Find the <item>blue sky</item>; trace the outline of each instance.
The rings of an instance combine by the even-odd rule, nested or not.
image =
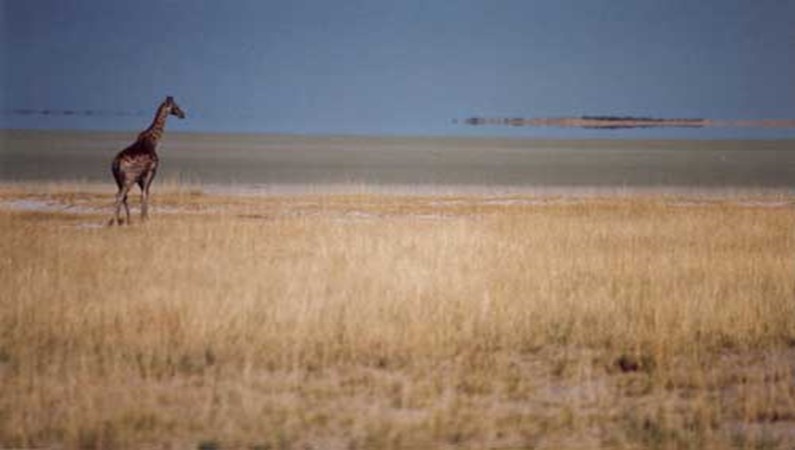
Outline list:
[[[137,130],[146,126],[156,104],[166,95],[173,95],[188,114],[188,120],[169,122],[169,129],[181,131],[428,135],[518,135],[552,137],[618,136],[707,137],[795,137],[795,130],[639,130],[605,131],[539,128],[467,127],[450,121],[471,116],[545,117],[589,114],[728,119],[795,118],[795,2],[791,0],[511,0],[489,1],[353,0],[231,1],[197,0],[127,1],[109,0],[1,0],[2,31],[2,128]],[[16,110],[102,110],[109,114],[88,116],[11,114]]]

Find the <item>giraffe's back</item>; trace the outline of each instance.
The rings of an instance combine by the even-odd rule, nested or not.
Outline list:
[[[146,141],[139,140],[117,154],[112,163],[112,171],[117,184],[120,186],[126,182],[136,182],[142,179],[147,173],[156,171],[158,166],[159,160],[158,156],[153,145],[148,145]]]

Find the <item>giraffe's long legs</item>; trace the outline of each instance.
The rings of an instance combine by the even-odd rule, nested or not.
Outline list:
[[[126,224],[130,224],[131,223],[130,218],[130,213],[128,201],[128,194],[130,187],[128,187],[124,195],[123,200],[123,204],[125,209],[126,217]]]
[[[148,196],[145,190],[141,190],[141,220],[145,222],[148,218]]]
[[[147,173],[143,179],[139,180],[138,184],[141,189],[141,215],[142,221],[148,219],[148,207],[149,189],[155,175],[155,171],[153,170]]]
[[[110,221],[109,225],[113,225],[115,220],[116,224],[120,225],[123,223],[120,216],[122,204],[124,206],[126,214],[127,224],[131,223],[130,222],[130,218],[129,207],[127,201],[128,193],[132,185],[131,183],[125,183],[119,186],[119,190],[117,193],[115,203],[115,213],[114,217]]]

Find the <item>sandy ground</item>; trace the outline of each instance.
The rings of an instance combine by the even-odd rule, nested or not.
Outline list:
[[[362,220],[392,217],[403,214],[416,218],[434,220],[446,218],[445,210],[466,204],[469,208],[546,206],[587,202],[594,199],[647,198],[665,202],[670,206],[680,208],[729,205],[748,209],[791,208],[795,205],[792,194],[787,189],[704,189],[698,190],[679,188],[656,189],[652,188],[559,187],[539,188],[506,188],[483,186],[419,186],[346,184],[332,185],[253,185],[243,186],[221,185],[179,185],[167,184],[161,188],[155,185],[151,201],[151,214],[215,213],[244,214],[251,211],[251,204],[263,199],[291,198],[290,207],[276,212],[275,216],[281,215],[294,217],[316,213],[323,197],[385,195],[400,198],[409,197],[433,210],[429,213],[405,212],[374,214],[367,204],[358,209],[354,203],[337,212],[321,211],[327,217],[329,213],[345,220]],[[53,184],[17,183],[0,183],[0,209],[31,212],[62,213],[85,217],[80,226],[98,225],[95,216],[112,215],[115,187],[108,184],[96,183]],[[138,192],[134,191],[129,200],[132,215],[137,216],[140,210]]]

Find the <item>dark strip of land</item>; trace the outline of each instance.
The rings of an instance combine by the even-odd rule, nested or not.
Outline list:
[[[585,115],[578,117],[520,118],[522,117],[506,118],[484,117],[470,117],[462,121],[468,125],[503,125],[521,127],[553,127],[599,129],[659,128],[688,128],[721,127],[768,128],[795,128],[795,120],[783,119],[741,120],[719,120],[700,118],[665,118],[626,116]]]

